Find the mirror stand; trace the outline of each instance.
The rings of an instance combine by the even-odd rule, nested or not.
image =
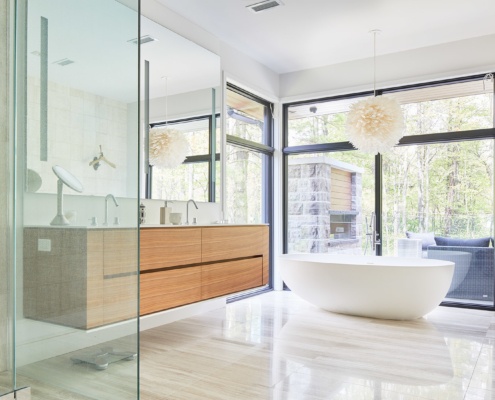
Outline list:
[[[65,217],[63,211],[63,184],[78,192],[83,192],[83,186],[73,175],[63,168],[57,165],[52,167],[53,171],[58,178],[57,185],[57,214],[51,222],[50,225],[55,226],[61,226],[70,225],[69,221]]]
[[[63,188],[64,182],[60,179],[58,179],[57,186],[57,214],[53,219],[50,224],[51,225],[60,226],[69,225],[69,222],[64,215],[63,210]]]

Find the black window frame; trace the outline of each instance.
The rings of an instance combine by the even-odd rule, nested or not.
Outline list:
[[[262,201],[264,212],[263,214],[265,223],[269,225],[269,250],[270,258],[269,263],[270,267],[268,287],[260,290],[256,290],[252,293],[248,293],[234,296],[227,299],[229,301],[233,301],[254,295],[264,291],[272,290],[273,286],[273,262],[274,258],[273,251],[273,221],[274,209],[273,199],[274,183],[273,179],[274,161],[274,156],[275,150],[273,146],[274,119],[273,118],[273,104],[267,100],[253,94],[227,81],[226,90],[230,90],[251,100],[261,104],[265,107],[264,121],[262,139],[263,143],[248,140],[231,135],[226,133],[226,143],[232,145],[240,147],[263,154],[269,157],[267,161],[263,163],[262,177],[263,195]]]
[[[214,142],[215,136],[213,133],[217,125],[212,115],[209,114],[192,117],[183,118],[164,121],[154,122],[149,125],[150,129],[156,127],[171,126],[182,123],[206,120],[208,121],[208,146],[209,150],[207,154],[195,155],[186,157],[182,164],[204,163],[208,163],[208,202],[215,202],[216,198],[216,192],[215,183],[216,179],[213,175],[216,170],[212,165],[213,157],[212,149],[216,147]],[[148,168],[148,178],[146,183],[145,198],[148,199],[152,199],[153,166],[149,163]],[[214,157],[215,161],[220,161],[220,153],[216,152]],[[215,119],[220,118],[220,113],[215,114]]]

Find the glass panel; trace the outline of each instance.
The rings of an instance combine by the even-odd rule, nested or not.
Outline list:
[[[374,156],[354,151],[334,153],[320,153],[289,156],[288,171],[288,252],[320,253],[373,254],[371,239],[372,229],[372,214],[374,210]]]
[[[493,244],[490,239],[493,235],[493,140],[481,140],[444,144],[409,146],[395,149],[383,157],[384,184],[383,211],[383,255],[414,255],[433,258],[451,259],[457,264],[453,283],[447,297],[456,301],[474,303],[493,304],[493,271],[494,267]],[[411,243],[411,239],[418,240],[419,250],[410,250],[416,246]],[[406,232],[409,232],[410,239],[406,238]]]
[[[492,111],[493,95],[493,86],[489,83],[483,84],[482,80],[477,81],[458,83],[391,93],[384,95],[395,98],[402,106],[406,125],[405,135],[417,135],[434,133],[451,132],[488,128],[493,128],[493,115]]]
[[[153,178],[152,193],[152,198],[156,199],[173,200],[194,199],[201,202],[208,202],[208,162],[202,162],[200,163],[192,163],[182,164],[178,167],[174,168],[162,168],[154,166],[152,174]]]
[[[13,29],[15,25],[13,16],[14,10],[14,2],[9,0],[0,2],[0,63],[2,70],[0,77],[0,178],[2,189],[0,200],[0,229],[2,236],[0,243],[0,369],[0,398],[3,394],[12,392],[14,388],[13,363],[12,350],[14,346],[12,335],[12,322],[14,315],[13,301],[14,285],[13,271],[11,267],[13,263],[12,244],[12,206],[11,201],[13,197],[11,181],[12,165],[11,149],[14,147],[12,143],[11,127],[14,120],[14,109],[13,98],[10,84],[14,76],[12,65],[14,57],[14,34]]]
[[[265,112],[266,106],[258,102],[248,98],[232,90],[227,89],[227,130],[230,135],[259,143],[264,143],[263,134],[264,130]]]
[[[263,163],[267,161],[267,157],[260,153],[236,146],[231,145],[227,145],[226,174],[226,212],[229,223],[237,223],[241,224],[250,223],[261,223],[265,222],[263,212]]]
[[[16,367],[17,387],[31,386],[33,399],[138,399],[138,229],[136,216],[138,208],[138,45],[138,1],[126,1],[127,7],[115,0],[40,0],[29,2],[27,27],[19,17],[19,37],[27,29],[27,52],[22,53],[22,40],[18,40],[20,59],[26,56],[27,70],[18,65],[19,115],[17,138],[18,142],[16,259],[17,273]],[[25,99],[21,90],[25,84]]]
[[[339,100],[315,101],[314,103],[290,106],[288,109],[288,145],[293,146],[329,143],[348,141],[345,128],[349,107],[354,103],[364,99],[365,97],[358,98]]]

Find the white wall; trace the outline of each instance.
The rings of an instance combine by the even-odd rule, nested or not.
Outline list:
[[[488,72],[495,70],[495,35],[481,37],[421,48],[409,51],[377,56],[376,66],[377,76],[377,88],[384,87],[390,87]],[[354,61],[281,75],[280,90],[280,96],[283,102],[357,92],[373,89],[373,62],[372,58]]]
[[[212,114],[212,89],[204,89],[195,91],[168,96],[168,98],[163,97],[150,99],[150,123],[155,122],[184,118],[207,115]],[[216,100],[217,112],[220,112],[220,86],[216,91]]]
[[[260,63],[254,60],[245,54],[238,51],[190,21],[162,5],[155,0],[148,0],[142,3],[141,10],[143,15],[220,56],[221,58],[221,68],[226,73],[227,78],[231,78],[260,94],[271,97],[278,97],[279,89],[279,75]]]

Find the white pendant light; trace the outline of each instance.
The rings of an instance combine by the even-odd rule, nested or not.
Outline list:
[[[149,136],[149,161],[151,165],[167,168],[175,168],[182,164],[190,151],[189,143],[183,133],[177,130],[171,129],[168,128],[168,77],[163,77],[166,81],[165,110],[165,127],[151,128]]]
[[[402,109],[395,99],[381,96],[376,96],[376,35],[381,31],[372,29],[374,45],[374,52],[373,65],[374,73],[373,84],[374,96],[351,105],[347,118],[346,131],[350,142],[358,149],[364,152],[373,154],[386,152],[399,142],[403,135],[404,123]]]

